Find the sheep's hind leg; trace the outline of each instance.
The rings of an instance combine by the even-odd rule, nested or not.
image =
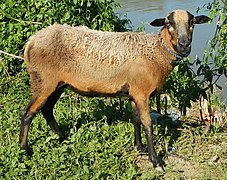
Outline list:
[[[60,97],[64,90],[64,87],[61,87],[58,89],[49,96],[45,104],[42,108],[41,111],[44,117],[51,128],[55,133],[59,135],[60,139],[60,143],[61,142],[65,139],[65,137],[62,132],[60,128],[57,123],[53,114],[53,109],[56,103]]]
[[[36,102],[33,100],[31,100],[29,104],[27,106],[23,112],[21,120],[20,132],[19,141],[21,148],[25,150],[27,153],[27,154],[31,155],[32,153],[32,151],[30,147],[28,146],[27,141],[29,128],[32,121],[32,120],[37,112],[38,111],[31,112],[30,110],[31,106]]]
[[[30,156],[32,153],[32,151],[28,145],[27,141],[28,139],[28,133],[30,125],[34,117],[37,113],[45,104],[49,96],[55,91],[56,87],[57,86],[50,86],[52,87],[47,87],[46,86],[45,91],[40,90],[40,92],[35,92],[33,93],[33,97],[31,101],[24,111],[23,112],[22,118],[21,121],[20,133],[19,142],[22,149],[26,150],[26,151]],[[44,87],[43,88],[44,90]]]
[[[139,115],[139,113],[134,102],[132,101],[131,100],[132,112],[132,120],[134,128],[134,145],[136,149],[142,152],[147,152],[147,148],[142,144],[141,131],[141,123]]]

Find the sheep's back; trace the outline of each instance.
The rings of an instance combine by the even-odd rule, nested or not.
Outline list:
[[[128,32],[104,32],[100,31],[92,30],[84,26],[73,27],[66,25],[52,25],[38,32],[32,39],[35,39],[36,43],[41,48],[49,53],[51,51],[58,56],[65,52],[70,52],[71,55],[75,57],[82,57],[99,62],[110,61],[107,63],[116,64],[120,64],[126,61],[136,59],[137,56],[152,55],[157,42],[157,37],[153,35],[149,34]],[[60,54],[57,53],[60,52]]]
[[[82,72],[85,74],[91,74],[98,69],[97,76],[103,76],[108,73],[108,76],[115,75],[115,72],[119,72],[119,69],[125,70],[124,65],[131,63],[141,63],[137,61],[144,61],[144,58],[153,59],[158,39],[156,36],[150,34],[127,32],[107,32],[92,30],[84,26],[72,27],[68,25],[52,25],[40,31],[30,39],[30,43],[32,43],[34,52],[34,57],[41,57],[39,58],[33,58],[35,66],[40,66],[36,64],[45,64],[46,68],[55,68],[64,72],[70,72],[75,71]],[[100,68],[101,63],[104,67],[106,68]],[[101,71],[99,69],[105,69],[105,72]]]

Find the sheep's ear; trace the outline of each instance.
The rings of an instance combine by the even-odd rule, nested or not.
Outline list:
[[[199,15],[201,16],[196,16],[195,19],[195,24],[201,24],[206,23],[211,19],[209,17],[204,15]]]
[[[150,23],[150,25],[155,26],[164,26],[165,24],[165,18],[159,18],[161,19],[156,19]]]

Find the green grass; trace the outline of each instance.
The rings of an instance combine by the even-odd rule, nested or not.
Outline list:
[[[175,179],[183,178],[202,179],[224,179],[227,175],[227,156],[226,152],[227,144],[227,138],[224,127],[205,134],[202,126],[194,127],[186,123],[180,128],[164,128],[161,125],[155,126],[156,141],[156,148],[159,153],[167,147],[170,141],[176,150],[173,154],[177,156],[163,156],[166,163],[166,173],[162,174],[156,173],[153,169],[150,162],[145,158],[140,159],[141,155],[133,147],[133,127],[130,122],[130,116],[127,112],[122,114],[119,109],[119,99],[112,100],[114,105],[110,105],[105,98],[83,98],[69,91],[65,91],[55,108],[55,116],[63,131],[67,135],[67,139],[60,144],[58,136],[54,134],[40,113],[33,120],[29,133],[29,143],[32,147],[34,152],[33,156],[27,156],[25,152],[19,148],[19,143],[20,119],[22,110],[30,100],[30,94],[27,76],[22,73],[8,81],[5,77],[0,79],[0,169],[0,179]],[[219,156],[219,161],[209,165],[209,159],[215,155]]]

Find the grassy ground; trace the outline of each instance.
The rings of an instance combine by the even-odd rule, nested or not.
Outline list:
[[[57,120],[65,133],[69,138],[59,145],[58,136],[54,134],[46,123],[41,114],[38,114],[33,120],[29,134],[29,144],[32,146],[34,153],[31,157],[27,156],[23,150],[20,150],[18,143],[19,137],[21,111],[29,101],[30,95],[28,84],[28,78],[22,74],[18,74],[14,79],[0,79],[0,179],[225,179],[227,176],[227,135],[225,127],[219,128],[215,128],[205,134],[204,127],[195,123],[191,123],[191,118],[185,119],[178,128],[164,120],[160,125],[155,125],[156,142],[156,149],[163,158],[166,164],[165,173],[161,174],[156,173],[153,169],[145,154],[141,154],[133,148],[133,128],[131,123],[129,114],[120,112],[118,99],[114,100],[111,106],[107,99],[93,98],[82,98],[68,91],[63,94],[55,109],[55,115]],[[164,151],[170,146],[174,147],[175,151]]]

